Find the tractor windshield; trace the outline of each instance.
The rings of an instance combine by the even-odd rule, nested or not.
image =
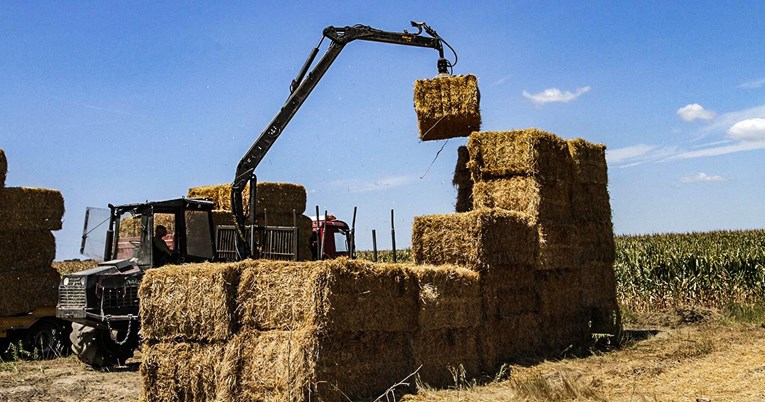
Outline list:
[[[153,233],[150,229],[149,215],[135,215],[132,213],[126,213],[119,217],[119,227],[115,234],[117,237],[117,249],[114,259],[134,259],[137,264],[141,266],[147,266],[151,265],[152,259],[151,250],[151,240]]]

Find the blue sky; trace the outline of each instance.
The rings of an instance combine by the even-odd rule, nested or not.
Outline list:
[[[764,2],[665,2],[557,1],[437,2],[398,1],[384,2],[0,2],[0,144],[10,160],[7,185],[61,189],[67,204],[63,230],[57,232],[59,259],[76,258],[85,207],[178,197],[190,187],[231,181],[240,158],[286,100],[290,83],[326,26],[363,24],[390,31],[407,30],[410,20],[426,21],[459,52],[455,74],[475,73],[479,80],[484,131],[536,127],[570,138],[580,137],[607,145],[613,216],[616,234],[765,227],[765,51],[761,18],[765,13]],[[456,193],[450,184],[457,150],[467,139],[420,143],[412,101],[413,81],[435,76],[436,51],[361,41],[348,45],[256,171],[260,181],[298,182],[308,189],[308,204],[347,219],[358,205],[358,247],[371,248],[371,229],[377,229],[380,248],[389,248],[389,209],[396,209],[397,246],[408,246],[413,216],[452,212]],[[427,170],[442,145],[444,150]]]

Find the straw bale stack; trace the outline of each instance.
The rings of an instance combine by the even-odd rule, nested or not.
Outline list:
[[[56,190],[33,188],[14,187],[0,189],[0,231],[37,230],[57,230],[61,229],[64,210],[64,201],[60,192]]]
[[[149,270],[143,278],[139,291],[143,338],[150,342],[179,340],[186,341],[224,341],[232,336],[236,328],[235,310],[239,277],[239,268],[237,264],[200,263],[191,265],[177,266],[166,266],[161,269]]]
[[[14,271],[38,268],[45,266],[50,266],[55,257],[56,249],[55,239],[53,235],[50,231],[42,230],[30,230],[26,231],[0,231],[0,272],[14,270]]]
[[[566,141],[555,135],[544,131],[532,128],[532,129],[498,132],[477,132],[472,134],[468,141],[468,147],[471,159],[468,164],[475,182],[479,181],[516,176],[532,176],[542,180],[568,180],[572,173],[572,162]]]
[[[5,182],[7,175],[7,159],[5,153],[1,147],[0,150],[0,189],[4,188],[5,186]]]
[[[426,141],[468,136],[471,132],[479,130],[481,125],[480,104],[480,95],[476,77],[472,75],[455,76],[418,80],[414,83],[414,105],[418,120],[419,134],[421,140]]]
[[[0,297],[0,316],[10,316],[29,312],[39,307],[50,306],[55,306],[58,298],[58,287],[60,279],[59,273],[48,265],[14,271],[0,272],[0,281],[3,285],[2,297]]]
[[[128,216],[120,220],[120,229],[119,227],[120,237],[141,237],[141,219]],[[167,230],[169,234],[175,233],[175,216],[171,214],[158,213],[154,215],[154,224],[155,228],[160,225],[164,226]]]
[[[306,208],[306,201],[307,197],[305,188],[299,184],[284,183],[258,182],[257,185],[257,208],[256,215],[263,216],[264,209],[268,211],[269,215],[276,213],[287,213],[291,214],[294,209],[297,214],[302,214]],[[215,208],[221,210],[231,210],[231,184],[221,184],[208,186],[195,187],[188,189],[188,197],[199,198],[207,198],[215,203]],[[242,194],[244,207],[247,208],[249,204],[249,186],[248,184]]]
[[[535,261],[537,253],[537,233],[532,219],[527,215],[521,213],[494,209],[481,209],[468,212],[443,215],[434,215],[415,217],[412,232],[412,253],[415,263],[436,265],[449,264],[459,265],[475,270],[482,270],[494,266],[513,264],[531,264]]]

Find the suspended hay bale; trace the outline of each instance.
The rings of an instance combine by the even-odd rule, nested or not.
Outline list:
[[[3,285],[3,290],[0,296],[0,316],[9,316],[31,312],[36,308],[56,305],[58,297],[58,289],[60,277],[57,271],[47,266],[19,271],[0,272],[0,281]]]
[[[531,218],[525,214],[494,209],[481,209],[463,213],[415,217],[412,232],[412,253],[415,263],[436,265],[449,264],[456,264],[475,270],[487,269],[493,265],[516,264],[530,264],[535,262],[537,247],[537,234]]]
[[[594,144],[582,139],[567,140],[569,151],[572,157],[576,180],[581,183],[602,184],[606,185],[608,181],[607,177],[606,146],[601,144]]]
[[[197,341],[222,341],[230,338],[236,329],[235,313],[237,292],[240,270],[236,264],[211,263],[200,263],[180,266],[168,266],[147,271],[139,289],[141,322],[143,338],[150,341],[192,340]]]
[[[418,312],[418,289],[416,280],[406,264],[376,264],[372,262],[342,259],[312,262],[284,262],[265,260],[243,262],[244,269],[239,287],[238,314],[242,327],[262,330],[290,330],[307,326],[315,326],[328,331],[410,331],[416,328]]]
[[[225,384],[222,374],[222,363],[224,355],[224,343],[192,343],[180,342],[178,343],[158,343],[154,344],[144,343],[142,350],[142,361],[140,367],[140,371],[142,386],[142,400],[146,402],[173,401],[200,401],[227,400],[221,398]]]
[[[387,388],[401,380],[413,371],[412,360],[411,335],[405,333],[361,332],[320,333],[314,326],[294,331],[266,331],[244,330],[228,343],[224,360],[228,378],[237,379],[229,389],[228,400],[267,401],[319,401],[360,400],[381,395]]]
[[[571,220],[571,199],[570,182],[565,180],[554,180],[541,181],[529,176],[516,176],[504,179],[487,180],[475,183],[473,190],[473,205],[474,209],[485,208],[498,208],[525,213],[537,219],[567,221]]]
[[[539,238],[539,250],[536,269],[543,270],[572,269],[576,269],[580,268],[582,257],[582,249],[577,237],[577,227],[574,225],[549,221],[545,221],[538,224],[537,227]]]
[[[64,201],[60,192],[56,190],[33,188],[12,187],[0,189],[0,222],[0,231],[29,230],[61,230],[62,219],[64,212]]]
[[[418,120],[419,136],[421,140],[426,141],[468,136],[471,132],[480,130],[481,123],[480,106],[480,95],[476,77],[472,75],[455,76],[420,80],[415,81],[414,90],[414,105]]]
[[[610,197],[606,185],[600,184],[593,184],[580,183],[572,185],[572,214],[576,222],[599,222],[604,223],[611,222],[612,217],[610,203]]]
[[[56,254],[56,245],[54,236],[49,230],[30,230],[28,231],[0,231],[0,272],[5,271],[23,270],[45,266],[50,266]]]
[[[467,165],[470,159],[468,148],[465,146],[459,146],[458,149],[458,156],[457,161],[454,172],[452,183],[454,186],[463,187],[468,184],[472,184],[472,180],[469,169]]]
[[[98,261],[92,260],[68,260],[60,262],[53,262],[52,265],[55,270],[59,272],[60,275],[64,275],[68,274],[82,271],[93,268],[98,266]]]
[[[7,159],[5,154],[2,148],[0,148],[0,188],[4,188],[7,175]]]
[[[442,329],[418,332],[414,337],[414,367],[421,367],[418,373],[421,382],[435,388],[446,388],[455,386],[455,375],[466,380],[479,377],[482,372],[482,359],[479,347],[478,331],[474,329]]]
[[[484,358],[484,371],[493,372],[502,364],[542,355],[544,351],[544,342],[541,336],[542,320],[538,313],[526,313],[504,319],[495,319],[486,321],[479,332],[479,346]]]
[[[412,272],[417,280],[419,291],[419,306],[418,327],[420,331],[429,331],[447,328],[475,328],[479,326],[481,321],[481,291],[478,273],[464,268],[447,265],[435,267],[431,266],[412,266]]]
[[[572,162],[566,141],[555,135],[535,128],[522,130],[498,132],[476,132],[471,135],[467,145],[471,158],[468,164],[475,182],[495,178],[506,178],[517,175],[537,177],[541,180],[569,180],[572,174]]]
[[[597,222],[586,222],[577,225],[575,230],[577,240],[581,249],[581,263],[586,264],[591,262],[602,263],[612,265],[616,257],[616,249],[612,224],[608,222],[601,223]]]
[[[539,306],[539,312],[544,318],[555,319],[560,316],[583,311],[583,291],[581,283],[581,273],[577,270],[555,270],[553,271],[538,271],[536,275],[536,289]]]
[[[470,184],[466,184],[466,187],[458,186],[457,193],[457,197],[455,205],[455,212],[459,213],[463,212],[467,212],[473,210],[473,186],[472,181]]]

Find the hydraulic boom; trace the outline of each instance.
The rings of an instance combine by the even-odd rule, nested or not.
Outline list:
[[[250,215],[255,225],[256,181],[255,169],[284,129],[337,57],[345,45],[355,40],[363,40],[436,49],[439,53],[437,65],[439,74],[448,74],[452,63],[445,59],[442,43],[448,45],[433,29],[423,22],[411,21],[411,25],[419,30],[415,33],[403,32],[388,32],[361,25],[338,27],[331,26],[324,29],[322,38],[318,46],[314,48],[290,87],[290,94],[284,105],[239,162],[231,190],[231,204],[237,227],[237,247],[240,259],[253,256],[253,249],[257,246],[253,236],[246,240],[246,219],[244,211],[242,194],[248,182],[250,183]],[[318,53],[324,38],[328,38],[331,42],[326,52],[307,75],[306,74]],[[430,36],[423,36],[423,30]]]

